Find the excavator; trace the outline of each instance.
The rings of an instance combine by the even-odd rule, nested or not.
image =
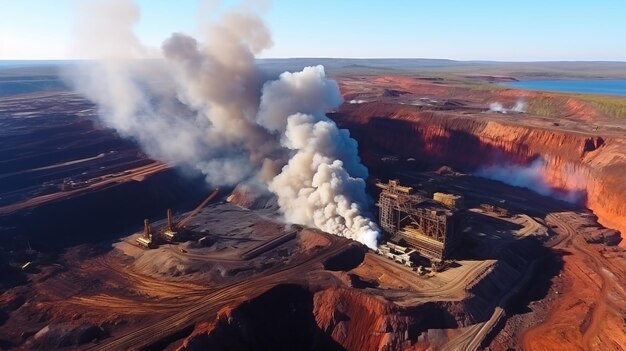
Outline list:
[[[173,219],[173,214],[171,209],[167,209],[167,224],[165,228],[161,233],[160,238],[167,242],[173,242],[180,241],[184,235],[187,223],[205,207],[212,199],[216,197],[219,192],[219,188],[216,188],[208,197],[183,219],[176,224]],[[158,246],[157,237],[153,234],[153,230],[147,218],[144,222],[144,233],[136,239],[137,244],[146,248],[154,248]]]
[[[136,238],[136,243],[140,246],[148,249],[152,249],[157,247],[158,245],[157,241],[153,234],[153,230],[148,219],[144,219],[144,230],[143,234]]]

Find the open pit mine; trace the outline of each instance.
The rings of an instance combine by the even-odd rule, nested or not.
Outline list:
[[[500,88],[471,88],[471,84],[406,75],[350,74],[331,71],[345,101],[327,115],[358,141],[358,154],[370,171],[365,185],[375,228],[381,228],[376,244],[319,230],[315,222],[300,224],[287,220],[278,195],[251,183],[210,188],[203,179],[191,180],[167,164],[150,160],[137,146],[94,122],[96,107],[76,94],[67,91],[17,95],[0,100],[3,128],[0,206],[2,235],[2,279],[0,301],[0,345],[1,349],[160,350],[481,350],[626,349],[626,253],[620,245],[626,226],[626,189],[622,178],[626,167],[626,124],[568,96]],[[547,100],[558,106],[559,113],[548,117],[531,112],[534,103]],[[529,110],[505,113],[489,108],[493,101],[513,107],[522,96]]]

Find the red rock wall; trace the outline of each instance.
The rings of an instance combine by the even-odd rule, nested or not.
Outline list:
[[[456,328],[460,323],[464,326],[477,322],[467,315],[465,302],[430,303],[408,308],[401,307],[374,295],[350,288],[330,288],[313,293],[308,292],[305,288],[283,285],[274,288],[236,307],[227,307],[221,310],[213,321],[199,323],[178,349],[180,351],[190,351],[201,350],[300,349],[380,351],[393,350],[426,350],[430,343],[426,340],[415,340],[418,336],[429,328],[434,329]]]

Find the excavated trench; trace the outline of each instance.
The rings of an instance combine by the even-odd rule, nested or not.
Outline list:
[[[503,248],[499,261],[467,287],[467,296],[459,300],[439,301],[435,298],[407,306],[386,299],[384,290],[378,290],[374,285],[361,288],[337,287],[310,287],[294,284],[279,285],[240,305],[226,308],[219,312],[216,318],[208,318],[211,322],[196,325],[194,331],[184,340],[181,350],[360,350],[395,350],[427,346],[433,342],[441,343],[438,334],[429,331],[440,331],[470,326],[488,320],[497,306],[512,311],[529,302],[522,298],[529,287],[520,283],[531,261],[545,258],[554,253],[541,245],[538,241],[528,239],[524,243]],[[349,271],[362,260],[361,256],[363,249],[358,245],[352,245],[343,252],[324,263],[327,269]],[[531,286],[535,286],[534,300],[546,294],[552,275],[533,279]],[[512,299],[504,299],[512,291],[518,291]]]
[[[77,197],[47,204],[0,218],[0,228],[4,228],[3,235],[10,249],[23,249],[28,241],[36,251],[51,251],[79,244],[99,242],[118,238],[132,230],[140,229],[143,218],[162,219],[167,208],[188,209],[200,202],[209,190],[203,179],[191,179],[181,176],[173,168],[150,177],[140,182],[130,182],[83,194]]]
[[[303,287],[296,285],[280,285],[230,311],[220,314],[215,322],[210,325],[206,326],[204,330],[197,328],[192,335],[188,337],[181,349],[186,351],[201,350],[331,350],[342,350],[344,349],[317,326],[313,310],[313,294]]]
[[[580,132],[530,127],[512,122],[502,122],[444,112],[426,111],[396,111],[392,105],[368,104],[373,106],[345,106],[337,113],[332,116],[342,128],[347,128],[359,143],[360,151],[364,161],[373,173],[382,174],[390,167],[381,160],[386,155],[393,155],[403,159],[413,158],[420,164],[434,166],[446,165],[467,172],[473,172],[488,166],[528,166],[538,159],[542,161],[535,170],[554,194],[572,194],[578,203],[594,211],[602,225],[621,231],[623,236],[626,231],[626,201],[626,184],[621,179],[626,171],[626,138],[615,136],[593,136]]]
[[[428,303],[410,308],[402,308],[379,297],[353,289],[339,288],[330,288],[314,292],[303,286],[291,284],[277,286],[237,307],[220,312],[214,322],[197,326],[195,330],[185,341],[180,350],[190,351],[197,350],[363,350],[400,349],[415,342],[418,335],[429,328],[453,328],[458,326],[453,315],[449,313],[445,304]]]

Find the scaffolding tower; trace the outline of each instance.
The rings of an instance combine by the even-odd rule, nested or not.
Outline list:
[[[382,190],[379,197],[379,220],[381,228],[390,236],[392,241],[402,241],[419,251],[422,255],[431,259],[440,260],[446,259],[459,243],[459,234],[457,228],[457,211],[444,204],[414,193],[413,188],[401,185],[398,180],[389,180],[388,183],[377,182],[376,186]]]

